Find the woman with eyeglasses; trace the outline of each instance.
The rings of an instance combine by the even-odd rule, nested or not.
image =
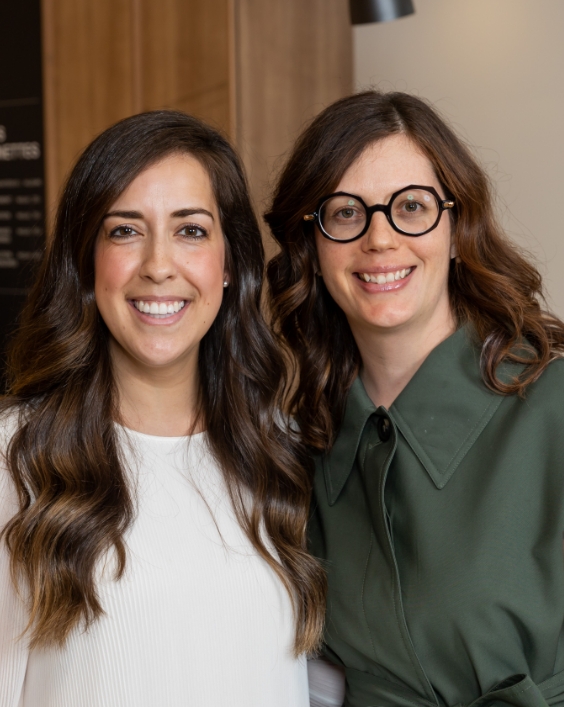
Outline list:
[[[408,94],[368,92],[343,99],[323,111],[301,135],[280,177],[267,220],[281,249],[268,268],[275,326],[299,366],[299,381],[291,406],[305,443],[315,452],[316,472],[314,510],[310,525],[311,548],[329,572],[324,656],[345,670],[347,707],[515,706],[539,707],[564,704],[564,360],[564,323],[543,309],[541,277],[496,224],[488,179],[467,148],[428,104]]]
[[[56,224],[8,359],[9,393],[3,401],[0,422],[0,706],[9,707],[309,707],[305,653],[317,645],[323,617],[325,579],[320,566],[306,553],[306,527],[311,485],[302,451],[279,413],[284,361],[260,310],[264,265],[262,241],[239,159],[227,141],[213,129],[182,112],[158,111],[130,117],[103,132],[85,151],[71,173],[60,202]]]

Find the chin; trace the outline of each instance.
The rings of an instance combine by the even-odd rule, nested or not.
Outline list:
[[[135,364],[144,368],[163,369],[181,362],[189,357],[189,352],[185,351],[161,351],[157,352],[153,351],[141,351],[130,351],[129,355]]]
[[[400,328],[409,323],[414,317],[413,313],[407,313],[403,311],[380,311],[376,313],[372,312],[365,317],[360,318],[364,325],[368,324],[370,326],[379,329],[391,330],[396,328]]]

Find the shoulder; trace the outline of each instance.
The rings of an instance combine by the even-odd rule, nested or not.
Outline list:
[[[558,358],[549,364],[536,381],[528,385],[522,396],[515,394],[506,396],[494,417],[500,426],[500,434],[509,435],[517,446],[531,450],[535,448],[540,456],[549,456],[553,453],[560,457],[564,452],[564,359]]]
[[[6,404],[3,400],[0,404],[0,468],[6,469],[6,454],[10,443],[14,435],[21,425],[24,415],[24,411],[18,406]]]
[[[28,618],[23,587],[17,590],[12,580],[10,553],[3,534],[0,539],[0,673],[8,678],[0,681],[0,705],[16,704],[24,678],[28,655],[27,641],[19,640],[25,630]],[[20,410],[3,406],[0,411],[0,534],[19,509],[19,500],[15,485],[6,464],[5,453],[10,441],[20,424]]]
[[[17,495],[14,483],[9,471],[7,462],[6,455],[10,442],[21,423],[22,418],[20,409],[14,406],[5,406],[0,411],[0,529],[4,526],[5,522],[17,511],[18,506]]]
[[[534,402],[548,406],[555,405],[562,408],[564,414],[564,407],[562,404],[564,401],[564,358],[560,357],[555,359],[549,364],[536,381],[528,386],[525,392],[524,400],[530,404]]]
[[[24,416],[24,412],[20,406],[14,405],[10,405],[6,403],[0,403],[0,451],[4,452],[9,444],[13,436],[19,427]]]

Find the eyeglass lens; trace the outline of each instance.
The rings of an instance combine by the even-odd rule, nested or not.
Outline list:
[[[390,216],[395,226],[402,231],[414,235],[421,234],[433,227],[438,218],[439,212],[439,205],[434,194],[422,189],[409,189],[398,193],[390,204]],[[351,195],[332,196],[322,204],[319,215],[320,223],[324,231],[333,238],[339,240],[347,240],[356,237],[364,230],[367,219],[367,213],[363,204]]]

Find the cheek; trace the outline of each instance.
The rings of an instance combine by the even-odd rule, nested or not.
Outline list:
[[[443,234],[436,233],[440,237],[426,243],[418,243],[413,245],[411,249],[414,255],[423,265],[423,278],[420,282],[429,290],[438,294],[448,291],[448,278],[451,258],[450,251],[450,232],[446,230]]]
[[[432,261],[436,269],[441,271],[443,273],[448,270],[451,257],[451,242],[450,229],[445,229],[443,233],[437,234],[441,238],[437,238],[433,243],[428,256],[428,260]]]
[[[326,288],[333,299],[345,313],[350,312],[350,308],[357,299],[358,294],[355,290],[352,280],[352,267],[348,266],[354,258],[351,246],[356,246],[356,243],[348,244],[334,244],[329,242],[327,248],[324,243],[318,250],[318,258],[320,273]]]
[[[94,263],[95,271],[95,293],[97,299],[103,296],[119,289],[127,283],[135,270],[136,265],[130,253],[121,252],[117,249],[100,247],[96,250]]]
[[[203,300],[210,303],[221,299],[223,295],[224,265],[225,258],[223,246],[216,249],[205,250],[189,258],[185,258],[182,267],[184,278],[195,286]]]
[[[349,244],[332,243],[318,234],[316,237],[316,245],[318,262],[321,274],[326,284],[330,286],[330,283],[338,283],[340,279],[344,276],[346,264],[349,256]]]

